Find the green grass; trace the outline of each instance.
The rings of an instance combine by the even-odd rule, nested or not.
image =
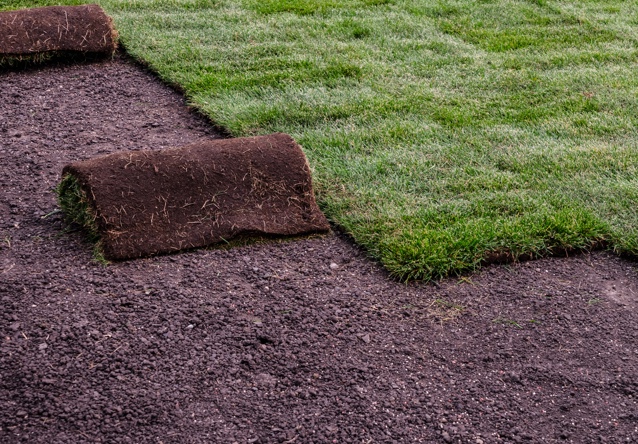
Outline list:
[[[79,182],[74,175],[66,174],[56,188],[56,192],[60,208],[64,214],[66,220],[71,223],[76,223],[86,231],[88,235],[88,240],[93,243],[99,242],[100,238],[98,227],[96,221],[96,217],[87,197]]]
[[[101,238],[96,220],[96,216],[88,199],[77,178],[70,174],[66,174],[56,188],[56,192],[59,206],[63,213],[67,222],[76,224],[82,228],[87,235],[87,239],[93,246],[93,256],[95,261],[101,265],[105,265],[109,264],[104,255],[102,248]]]
[[[476,268],[488,252],[541,255],[565,248],[586,248],[603,241],[616,251],[636,255],[638,249],[638,1],[548,0],[455,1],[435,0],[104,0],[100,2],[114,18],[127,51],[148,63],[164,80],[181,85],[192,103],[235,136],[285,131],[301,142],[312,166],[319,203],[329,218],[349,233],[393,274],[402,279],[431,279]],[[45,3],[41,1],[0,1],[0,9]]]

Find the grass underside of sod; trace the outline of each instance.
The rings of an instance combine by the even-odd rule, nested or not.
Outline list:
[[[94,247],[93,252],[95,260],[103,264],[108,263],[103,254],[101,240],[95,214],[84,191],[81,187],[80,183],[75,176],[68,174],[63,177],[56,190],[59,205],[67,221],[76,224],[82,228],[87,235],[87,239]]]
[[[538,256],[565,249],[588,248],[602,241],[619,253],[638,254],[638,34],[638,1],[518,0],[471,1],[425,0],[103,0],[98,2],[112,15],[127,50],[150,65],[164,80],[181,85],[192,103],[237,137],[281,131],[293,135],[303,146],[313,168],[319,203],[329,218],[348,232],[400,279],[432,279],[475,268],[491,252]],[[0,3],[3,8],[42,4],[23,0]]]
[[[12,70],[28,69],[46,64],[58,64],[87,63],[100,61],[111,58],[111,55],[99,54],[88,54],[71,51],[54,51],[56,52],[36,53],[31,55],[7,56],[0,56],[0,73]]]

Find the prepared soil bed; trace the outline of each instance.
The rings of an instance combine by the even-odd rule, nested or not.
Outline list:
[[[401,284],[388,279],[387,274],[346,238],[333,234],[317,238],[213,250],[207,249],[103,265],[96,263],[83,233],[64,223],[53,192],[65,164],[119,151],[177,146],[215,137],[212,125],[186,107],[181,97],[119,55],[114,61],[0,73],[0,304],[0,443],[215,443],[391,443],[395,442],[488,443],[530,442],[611,443],[638,442],[638,277],[636,264],[604,252],[489,267],[474,275],[433,284]]]

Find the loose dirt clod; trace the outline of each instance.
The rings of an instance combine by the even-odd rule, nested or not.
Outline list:
[[[36,59],[40,56],[49,54],[71,52],[113,54],[116,48],[117,34],[111,18],[96,4],[78,6],[57,6],[17,10],[0,13],[0,65],[4,64],[13,60]]]
[[[127,259],[204,246],[229,240],[239,235],[295,235],[329,231],[329,224],[317,206],[313,195],[309,166],[299,145],[287,134],[274,134],[269,136],[207,141],[161,151],[122,152],[68,165],[63,169],[63,179],[59,188],[60,205],[70,219],[86,227],[93,238],[98,237],[104,256],[109,259]]]

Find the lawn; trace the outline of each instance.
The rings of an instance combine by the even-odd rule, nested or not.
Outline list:
[[[283,131],[298,139],[312,165],[318,200],[326,215],[399,279],[433,279],[472,269],[493,253],[536,256],[573,248],[587,248],[604,243],[619,253],[638,254],[638,1],[536,0],[466,1],[410,0],[100,0],[100,4],[113,16],[127,51],[152,67],[163,79],[182,87],[191,103],[236,137]],[[0,9],[55,3],[48,1],[0,1]]]

